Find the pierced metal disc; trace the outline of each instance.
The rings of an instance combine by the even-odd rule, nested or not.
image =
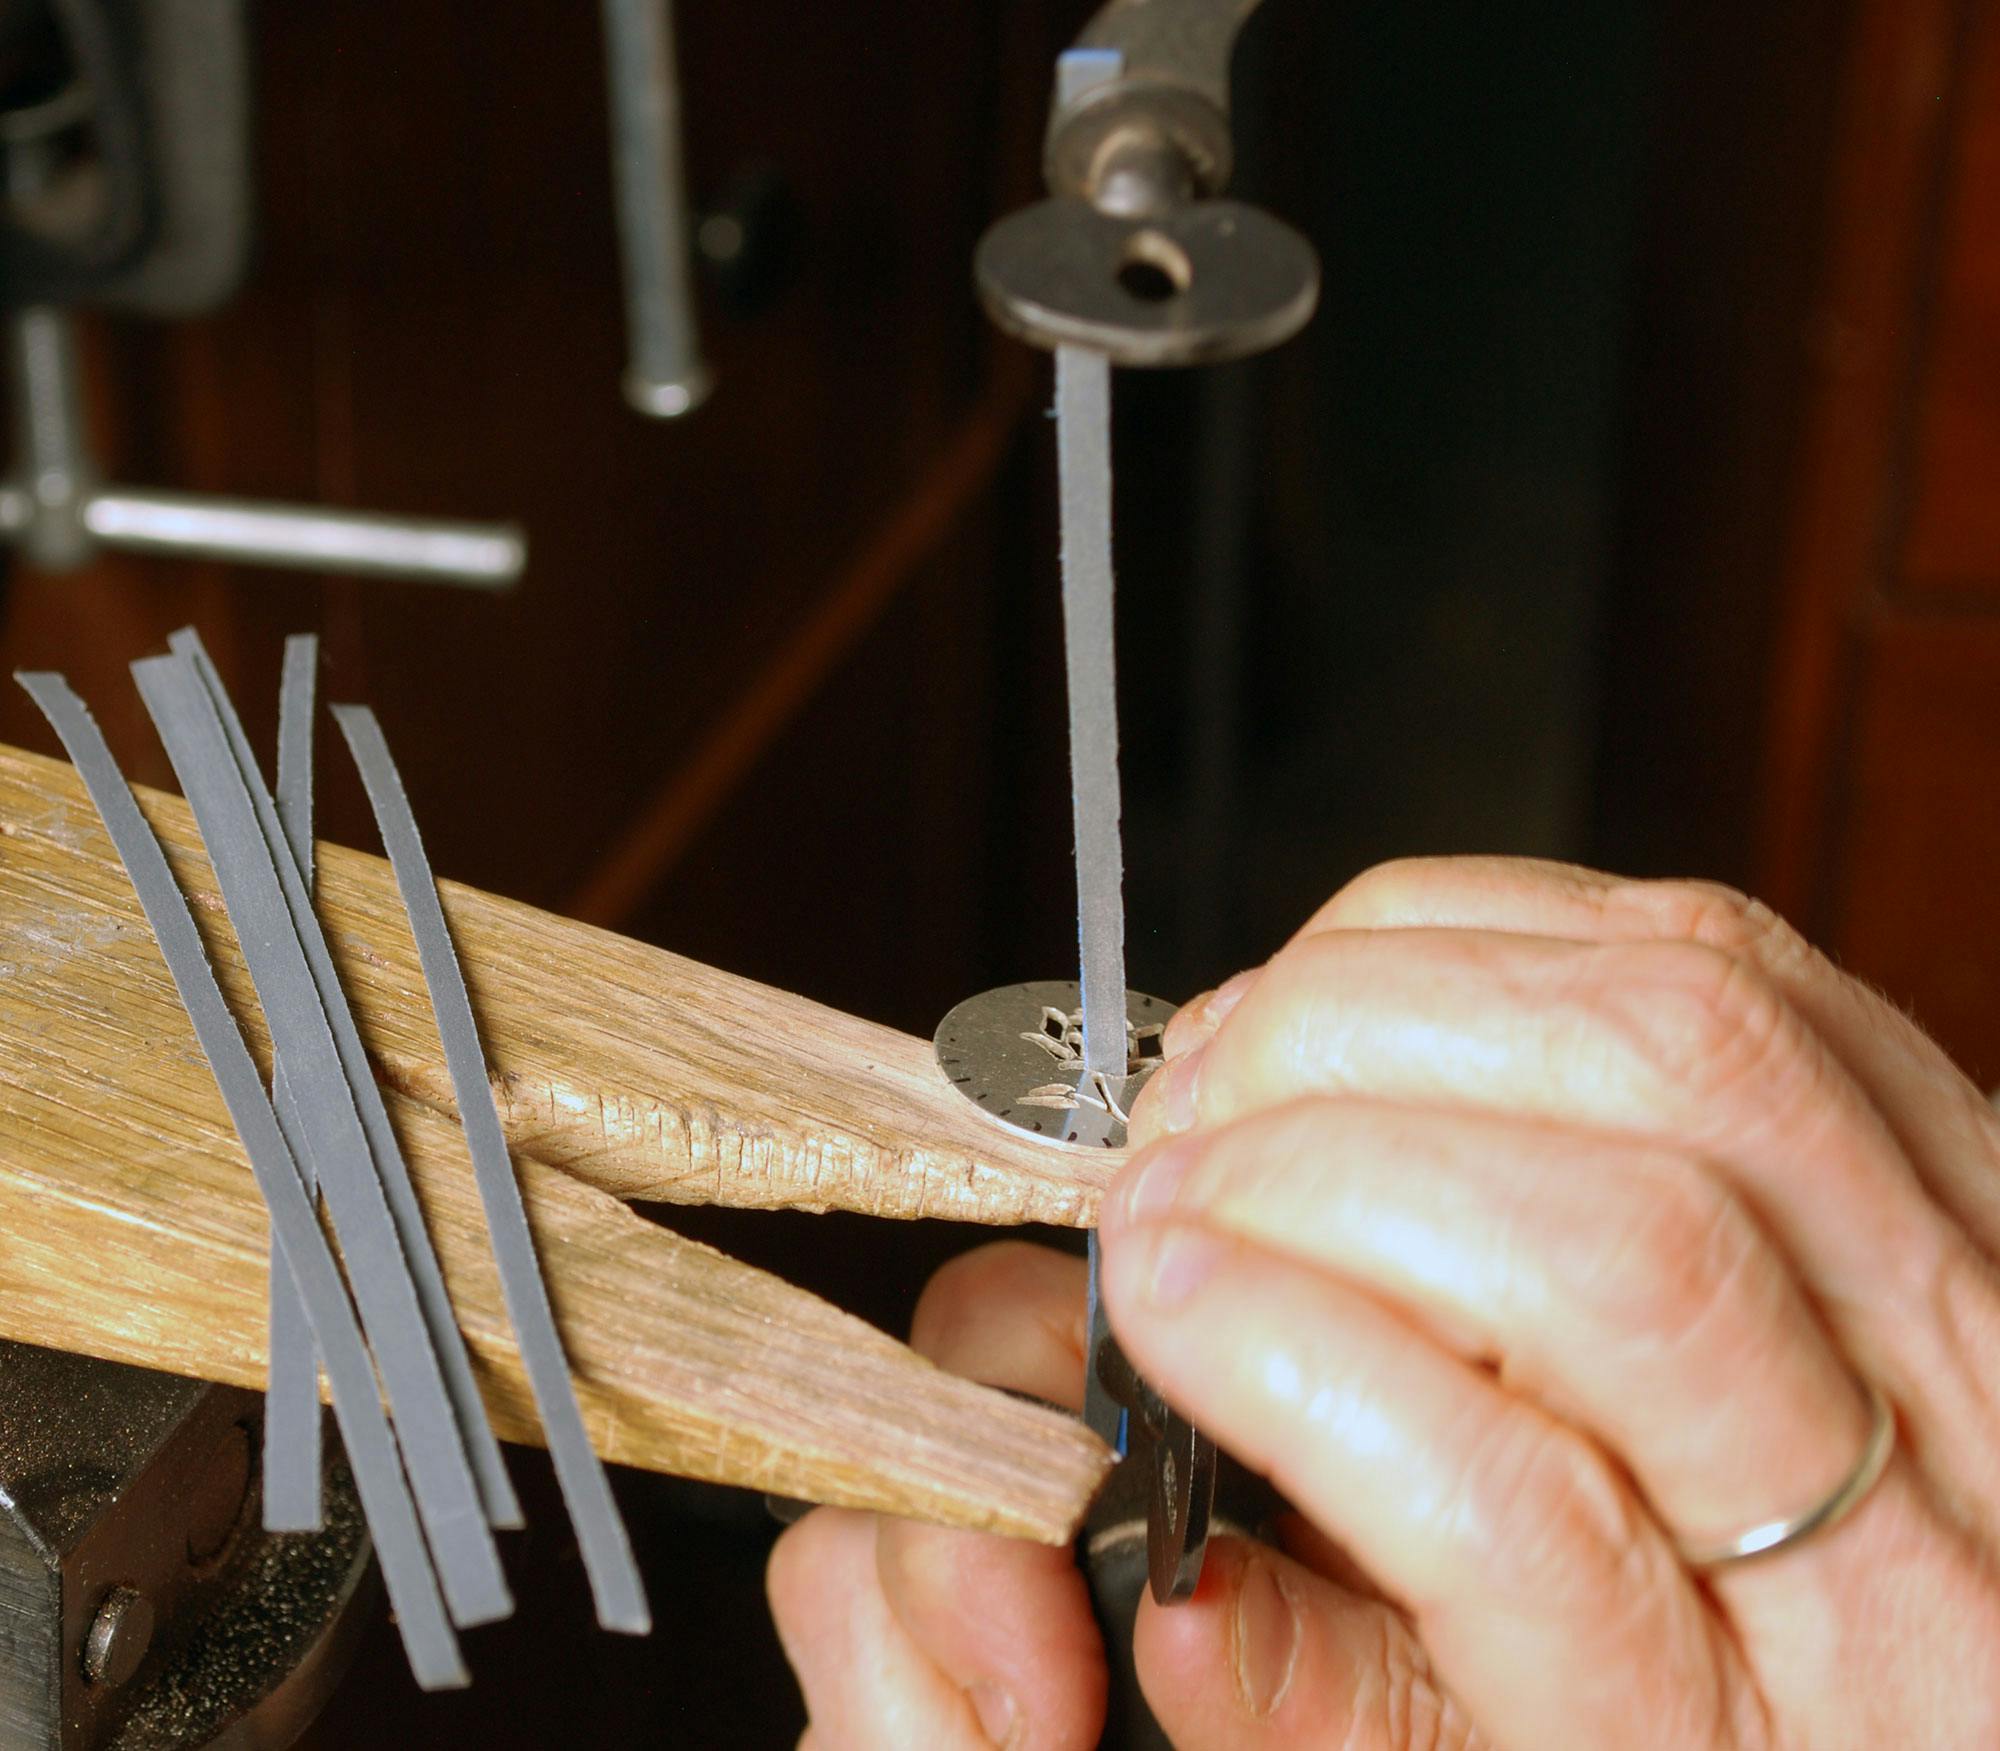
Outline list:
[[[959,1003],[940,1023],[933,1041],[940,1071],[970,1100],[1007,1127],[1054,1142],[1096,1147],[1123,1147],[1131,1103],[1163,1061],[1162,1035],[1177,1006],[1141,993],[1127,993],[1128,1073],[1120,1079],[1088,1073],[1081,1052],[1080,986],[1076,980],[1021,983],[985,992]]]

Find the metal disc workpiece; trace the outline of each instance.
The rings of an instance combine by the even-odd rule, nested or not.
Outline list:
[[[1080,986],[1076,980],[1020,983],[985,992],[959,1003],[939,1024],[934,1040],[937,1062],[946,1079],[1000,1124],[1050,1141],[1088,1146],[1123,1147],[1131,1103],[1163,1061],[1163,1033],[1177,1006],[1143,993],[1127,992],[1127,1075],[1120,1077],[1093,1075],[1085,1066],[1081,1046]]]

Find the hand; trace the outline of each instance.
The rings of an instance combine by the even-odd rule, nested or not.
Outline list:
[[[1974,1088],[1898,1012],[1832,968],[1765,910],[1704,886],[1627,884],[1554,865],[1464,861],[1391,866],[1350,886],[1271,962],[1178,1018],[1164,1069],[1134,1111],[1135,1154],[1103,1210],[1105,1300],[1128,1355],[1185,1413],[1277,1483],[1382,1596],[1287,1592],[1277,1682],[1198,1745],[1403,1747],[1426,1740],[1407,1723],[1460,1711],[1457,1742],[1509,1747],[1987,1746],[2000,1742],[2000,1124]],[[1850,1474],[1871,1423],[1865,1380],[1895,1407],[1901,1443],[1879,1486],[1836,1528],[1760,1559],[1696,1574],[1678,1553],[1815,1504]]]
[[[1070,1551],[834,1509],[817,1509],[778,1539],[769,1564],[768,1591],[781,1639],[804,1691],[812,1723],[800,1751],[1086,1751],[1100,1742],[1105,1706],[1104,1654],[1084,1585]],[[1309,1565],[1346,1573],[1340,1557],[1301,1523],[1285,1527],[1304,1562],[1225,1538],[1212,1541],[1198,1594],[1167,1612],[1142,1599],[1138,1646],[1149,1702],[1176,1745],[1234,1746],[1234,1724],[1259,1708],[1282,1671],[1308,1688],[1339,1689],[1347,1675],[1319,1675],[1312,1650],[1278,1664],[1271,1656],[1272,1615],[1291,1597],[1336,1614],[1350,1597]],[[1075,1256],[1010,1241],[982,1247],[951,1262],[926,1286],[910,1339],[919,1351],[952,1371],[1080,1409],[1083,1383],[1085,1267]],[[1422,1736],[1428,1722],[1448,1727],[1457,1715],[1417,1698],[1409,1745],[1454,1751],[1464,1739]],[[1405,1637],[1380,1652],[1399,1661],[1415,1646]]]
[[[1128,1352],[1177,1405],[1276,1481],[1308,1517],[1279,1553],[1218,1542],[1195,1601],[1141,1614],[1137,1654],[1148,1696],[1176,1745],[1259,1748],[1949,1746],[2000,1743],[2000,1605],[1994,1380],[2000,1379],[2000,1121],[1911,1024],[1739,897],[1699,886],[1626,884],[1555,866],[1464,861],[1387,867],[1340,894],[1271,964],[1183,1011],[1168,1039],[1172,1062],[1134,1112],[1137,1150],[1103,1211],[1107,1304]],[[1091,1744],[1102,1677],[1075,1578],[1038,1551],[945,1533],[868,1530],[902,1665],[855,1674],[874,1628],[858,1623],[845,1671],[824,1651],[845,1573],[813,1543],[860,1545],[868,1521],[816,1515],[778,1547],[772,1594],[814,1712],[816,1745]],[[991,1270],[992,1251],[959,1265],[926,1302],[978,1325],[939,1351],[1007,1384],[1080,1379],[1078,1275]],[[1849,1473],[1870,1427],[1865,1378],[1895,1406],[1901,1443],[1884,1479],[1842,1525],[1766,1558],[1697,1575],[1678,1552],[1813,1504]],[[930,1738],[909,1697],[958,1698],[1011,1699],[983,1739],[976,1710]],[[894,1580],[906,1539],[935,1541],[924,1588]],[[1005,1668],[1001,1637],[1058,1631],[1031,1663]]]
[[[779,1634],[805,1695],[812,1723],[800,1751],[967,1751],[999,1744],[1031,1751],[1086,1751],[1098,1743],[1105,1707],[1105,1658],[1085,1587],[1070,1550],[822,1507],[780,1537],[770,1559],[766,1584]],[[953,1259],[932,1279],[918,1305],[910,1342],[933,1362],[969,1377],[1080,1410],[1083,1381],[1085,1271],[1080,1259],[1016,1242],[1002,1242]]]

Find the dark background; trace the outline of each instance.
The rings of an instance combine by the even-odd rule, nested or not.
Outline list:
[[[2000,950],[1989,903],[2000,760],[2000,526],[1984,511],[2000,452],[2000,33],[1982,0],[1800,0],[1791,4],[1269,0],[1244,33],[1237,65],[1238,192],[1289,217],[1322,253],[1324,302],[1307,334],[1264,360],[1116,385],[1120,612],[1132,982],[1178,999],[1261,957],[1342,880],[1380,858],[1429,851],[1529,852],[1756,885],[1919,1012],[1979,1072],[2000,1076]],[[921,1033],[967,992],[1075,963],[1045,361],[990,332],[970,294],[971,247],[990,218],[1033,197],[1051,63],[1088,11],[1052,0],[681,6],[693,191],[708,208],[795,215],[768,275],[704,292],[715,400],[686,421],[653,426],[626,411],[599,34],[589,8],[412,0],[394,7],[258,7],[260,252],[244,293],[212,319],[90,326],[91,412],[108,471],[133,482],[522,521],[532,542],[528,577],[509,598],[118,559],[60,579],[16,571],[0,609],[0,656],[71,672],[137,777],[166,778],[123,667],[192,619],[266,737],[285,631],[323,632],[333,695],[371,699],[400,754],[439,869]],[[725,1492],[621,1473],[662,1629],[637,1646],[597,1636],[540,1454],[516,1453],[535,1528],[516,1551],[521,1618],[471,1638],[473,1692],[419,1700],[382,1624],[312,1745],[781,1744],[802,1722],[761,1603],[762,1506]],[[925,1276],[970,1230],[680,1209],[662,1217],[899,1330]],[[358,791],[327,762],[328,836],[371,844]],[[0,736],[50,745],[10,693]]]

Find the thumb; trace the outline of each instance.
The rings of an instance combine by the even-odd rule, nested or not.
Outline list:
[[[1427,1655],[1406,1620],[1389,1605],[1350,1592],[1271,1548],[1234,1539],[1218,1539],[1210,1546],[1200,1586],[1190,1601],[1165,1608],[1143,1601],[1136,1632],[1137,1668],[1147,1700],[1172,1743],[1183,1751],[1296,1751],[1336,1744],[1358,1751],[1480,1751],[1488,1744],[1434,1676]]]

